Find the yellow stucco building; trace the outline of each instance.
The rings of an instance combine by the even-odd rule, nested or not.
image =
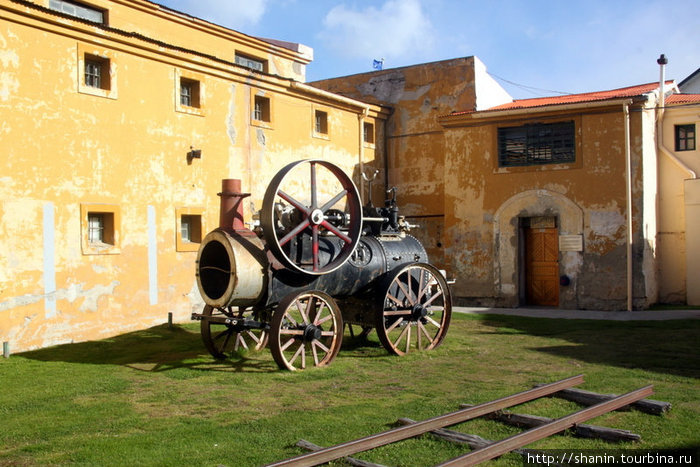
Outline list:
[[[241,179],[246,198],[245,219],[252,223],[271,177],[287,163],[305,158],[329,159],[351,174],[366,201],[367,187],[360,174],[378,172],[373,201],[380,204],[386,187],[398,186],[398,203],[434,262],[448,271],[458,303],[507,306],[542,305],[569,308],[627,309],[645,307],[657,302],[700,304],[700,193],[696,136],[699,98],[679,95],[671,82],[663,105],[657,83],[598,93],[513,102],[475,56],[355,75],[305,84],[305,70],[314,52],[303,45],[248,36],[144,0],[0,0],[0,139],[4,152],[0,173],[0,338],[15,352],[67,342],[102,338],[163,323],[171,312],[175,321],[185,321],[202,306],[194,275],[196,252],[205,233],[218,226],[221,179]]]
[[[0,177],[0,341],[8,342],[13,352],[67,342],[101,338],[166,322],[169,312],[180,322],[202,307],[193,271],[196,252],[204,234],[218,225],[218,196],[223,178],[241,179],[243,191],[252,193],[244,208],[247,222],[259,208],[269,180],[284,164],[307,157],[334,161],[359,181],[361,169],[382,159],[383,119],[387,118],[380,107],[325,92],[304,84],[306,66],[312,59],[312,50],[302,45],[254,38],[142,0],[95,0],[87,3],[59,0],[0,0],[0,137],[3,149]]]

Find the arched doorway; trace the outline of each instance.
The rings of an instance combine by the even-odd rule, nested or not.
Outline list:
[[[520,299],[521,304],[543,306],[559,306],[559,254],[557,218],[537,216],[520,218],[521,225],[519,243],[523,250],[520,256],[523,260],[520,269],[521,280]]]
[[[583,211],[578,205],[562,194],[547,190],[529,190],[517,194],[505,201],[496,212],[494,218],[494,262],[497,302],[502,306],[517,306],[535,302],[536,299],[528,298],[528,278],[527,261],[528,252],[540,251],[541,255],[533,257],[530,261],[536,264],[535,257],[547,260],[557,259],[546,264],[546,279],[540,279],[535,286],[557,288],[550,293],[556,295],[556,306],[563,306],[576,301],[575,280],[567,291],[559,290],[559,276],[563,272],[574,278],[581,266],[581,253],[565,254],[558,251],[559,235],[583,235]],[[551,229],[539,236],[535,235],[530,241],[534,243],[527,249],[526,229],[532,229],[533,224],[537,228]],[[538,224],[544,218],[547,225]]]

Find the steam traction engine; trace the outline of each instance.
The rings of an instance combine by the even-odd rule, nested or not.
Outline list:
[[[240,180],[222,181],[220,226],[204,237],[197,256],[197,284],[206,305],[201,314],[193,313],[192,318],[201,321],[201,334],[206,348],[216,358],[226,358],[229,353],[241,349],[259,350],[268,343],[275,361],[283,369],[294,370],[329,364],[341,348],[345,322],[354,336],[353,326],[359,326],[363,336],[375,328],[382,344],[391,353],[402,355],[410,351],[431,349],[439,345],[446,335],[451,315],[450,291],[442,273],[430,264],[425,250],[419,241],[407,233],[410,226],[399,216],[394,195],[383,207],[372,207],[371,198],[363,208],[357,189],[351,180],[338,166],[322,160],[303,160],[289,164],[276,174],[266,191],[257,224],[252,230],[244,227],[241,201],[250,194],[240,193]]]

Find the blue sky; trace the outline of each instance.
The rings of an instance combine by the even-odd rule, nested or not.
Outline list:
[[[489,72],[515,99],[604,90],[650,82],[659,80],[659,69],[656,60],[662,52],[669,60],[665,76],[679,82],[700,67],[700,0],[657,1],[653,0],[483,0],[479,2],[465,0],[154,0],[166,6],[251,35],[301,43],[314,48],[314,60],[307,68],[307,81],[371,71],[373,59],[384,58],[384,68],[390,68],[466,56],[476,55],[484,62]]]

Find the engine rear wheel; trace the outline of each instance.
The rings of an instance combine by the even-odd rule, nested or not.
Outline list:
[[[281,369],[298,370],[304,369],[308,366],[322,366],[327,365],[335,358],[342,344],[343,330],[343,323],[340,311],[335,301],[328,295],[318,290],[309,292],[293,293],[282,299],[273,314],[270,327],[270,348],[275,361]]]
[[[446,334],[450,323],[452,305],[450,292],[445,278],[434,266],[424,263],[418,263],[405,266],[395,272],[387,282],[381,308],[376,317],[377,321],[376,326],[378,337],[385,348],[390,352],[397,355],[404,355],[412,351],[429,350],[439,346]]]

